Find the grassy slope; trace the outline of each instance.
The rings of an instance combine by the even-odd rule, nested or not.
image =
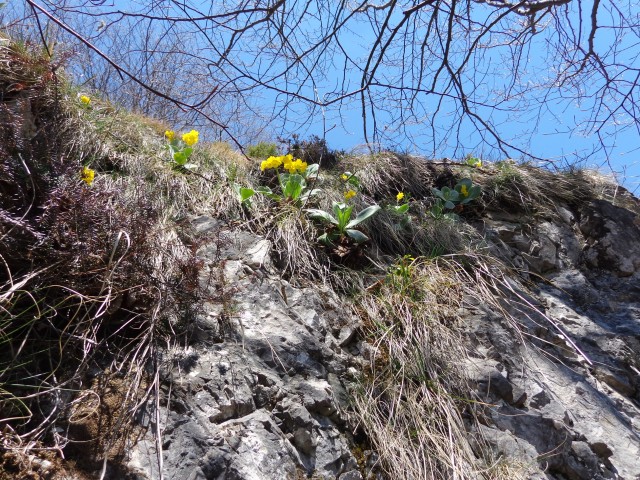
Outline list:
[[[282,273],[296,283],[324,281],[355,298],[354,307],[367,324],[369,342],[378,349],[355,404],[369,438],[381,454],[389,474],[401,478],[450,478],[452,470],[469,479],[487,466],[478,464],[467,442],[462,412],[468,409],[466,380],[454,359],[464,356],[456,313],[465,295],[481,295],[499,309],[497,288],[507,269],[484,249],[482,240],[465,219],[479,219],[486,209],[507,209],[525,216],[552,215],[555,202],[577,203],[613,188],[582,172],[555,173],[507,162],[477,168],[431,163],[417,157],[389,154],[342,156],[331,169],[323,169],[314,184],[325,192],[312,206],[329,210],[332,201],[341,201],[346,186],[339,176],[344,171],[356,172],[362,184],[352,203],[356,212],[375,202],[385,208],[364,227],[372,241],[366,250],[347,243],[341,249],[321,247],[315,240],[323,230],[290,202],[278,203],[256,195],[251,206],[240,205],[232,184],[256,187],[274,179],[225,144],[199,144],[191,160],[198,166],[195,174],[172,170],[164,145],[165,124],[118,109],[94,96],[88,106],[79,100],[80,91],[55,72],[37,47],[5,43],[0,49],[0,87],[2,96],[0,195],[0,411],[5,449],[64,449],[67,436],[96,434],[96,410],[84,412],[89,421],[74,421],[96,393],[107,406],[109,386],[94,384],[95,371],[109,372],[110,385],[129,385],[117,400],[118,410],[107,412],[114,420],[98,429],[101,441],[91,443],[95,459],[123,456],[124,438],[132,427],[131,414],[142,399],[157,392],[155,372],[146,368],[159,346],[176,338],[198,297],[198,265],[193,255],[197,242],[189,232],[188,215],[212,214],[266,236],[274,243]],[[451,186],[467,175],[483,188],[483,197],[465,207],[459,221],[433,218],[429,213],[434,200],[430,187]],[[399,190],[410,200],[411,224],[398,229],[399,218],[386,207],[395,205]],[[503,466],[483,471],[484,477],[513,478],[517,474]],[[80,180],[82,165],[97,171],[91,187]],[[20,462],[5,456],[6,475],[15,475]]]

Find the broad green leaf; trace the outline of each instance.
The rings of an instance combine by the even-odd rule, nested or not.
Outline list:
[[[290,173],[281,173],[277,175],[277,176],[280,186],[280,187],[283,192],[283,194],[290,177]]]
[[[305,192],[300,196],[299,200],[302,202],[306,202],[309,198],[318,194],[322,190],[318,189],[313,189]]]
[[[332,205],[332,209],[335,215],[339,214],[337,212],[341,211],[343,209],[347,208],[347,204],[342,202],[333,202]]]
[[[235,182],[231,184],[233,189],[236,193],[238,197],[241,202],[249,204],[251,203],[249,199],[256,193],[252,188],[243,187]]]
[[[455,202],[459,200],[460,195],[458,191],[454,189],[452,189],[448,187],[443,187],[442,190],[443,197],[442,198],[446,201],[450,201]]]
[[[294,200],[298,199],[306,185],[304,178],[298,174],[281,174],[281,182],[283,193],[284,198],[290,198]],[[286,178],[286,182],[282,183],[282,179]]]
[[[317,173],[319,169],[319,165],[317,164],[310,164],[312,165],[308,165],[306,170],[304,174],[305,177],[308,178],[311,176],[315,176]]]
[[[343,233],[345,228],[346,228],[352,213],[353,207],[343,203],[334,202],[333,207],[333,211],[338,221],[338,227],[341,233]]]
[[[305,209],[304,211],[308,213],[311,218],[325,221],[333,224],[338,226],[338,220],[331,215],[327,212],[322,210],[316,209]]]
[[[173,154],[173,159],[176,164],[181,166],[185,164],[187,160],[187,157],[185,156],[183,151],[178,151]]]
[[[326,245],[332,245],[332,235],[331,237],[328,233],[324,233],[324,234],[319,237],[318,237],[317,241],[322,243]]]
[[[352,229],[346,229],[345,233],[354,240],[358,243],[362,243],[368,240],[368,237],[358,230]]]
[[[240,197],[242,202],[244,202],[254,195],[255,193],[254,189],[242,187],[240,190]]]
[[[256,194],[257,193],[263,194],[265,195],[269,198],[277,201],[282,200],[280,196],[272,192],[272,190],[268,187],[264,186],[260,186],[255,189]]]
[[[382,208],[378,205],[372,205],[363,210],[359,212],[355,219],[349,222],[346,226],[346,228],[351,228],[361,223],[370,217],[378,212]]]
[[[396,206],[393,207],[394,211],[399,214],[402,214],[406,213],[409,208],[409,204],[407,203],[402,205]]]
[[[285,186],[283,193],[283,197],[297,200],[302,193],[303,187],[299,182],[289,181]]]
[[[447,200],[444,204],[444,207],[447,209],[453,209],[455,208],[455,204],[452,202]]]

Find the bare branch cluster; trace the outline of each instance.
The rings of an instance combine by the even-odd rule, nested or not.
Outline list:
[[[600,139],[598,149],[606,149],[625,128],[639,134],[640,20],[635,2],[606,0],[407,0],[403,1],[255,0],[208,2],[182,1],[131,2],[128,7],[92,0],[25,0],[31,10],[83,44],[88,54],[83,74],[96,80],[95,87],[113,92],[119,82],[137,87],[131,106],[169,116],[167,104],[189,112],[233,136],[243,114],[294,130],[320,117],[353,130],[352,110],[359,108],[365,141],[389,145],[412,142],[435,153],[461,154],[472,149],[492,148],[508,155],[530,155],[526,136],[546,126],[539,122],[576,116],[567,128],[581,135],[593,135]],[[514,136],[513,124],[521,124],[521,131]]]

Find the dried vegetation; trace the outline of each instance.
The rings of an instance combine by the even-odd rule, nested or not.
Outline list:
[[[41,464],[53,451],[72,451],[76,441],[93,448],[87,471],[113,469],[136,433],[132,419],[159,391],[157,349],[178,337],[199,297],[198,241],[189,228],[190,215],[216,215],[236,226],[265,235],[273,243],[281,273],[295,282],[324,282],[355,297],[356,311],[365,321],[371,364],[353,404],[360,426],[381,456],[383,468],[391,477],[407,479],[518,478],[524,469],[492,460],[469,442],[469,425],[475,421],[476,404],[460,365],[466,354],[460,331],[468,298],[479,298],[512,320],[515,333],[519,324],[504,308],[502,299],[510,287],[504,279],[506,268],[487,256],[482,240],[468,223],[432,218],[432,187],[454,186],[458,178],[471,175],[484,191],[483,199],[460,213],[473,221],[486,209],[502,209],[525,215],[554,215],[554,203],[580,203],[595,195],[616,196],[618,191],[588,172],[553,173],[508,161],[476,168],[390,153],[331,157],[331,168],[321,169],[322,195],[316,206],[327,209],[344,194],[337,175],[346,170],[357,171],[363,187],[354,202],[357,211],[372,203],[389,204],[399,190],[410,198],[412,220],[408,228],[398,228],[394,214],[384,209],[365,226],[372,246],[354,251],[352,258],[339,259],[317,245],[318,227],[293,204],[273,205],[268,199],[256,197],[252,205],[241,205],[231,188],[234,182],[254,187],[265,181],[256,165],[221,142],[197,149],[192,159],[200,168],[192,174],[176,172],[163,159],[162,142],[165,124],[119,110],[95,97],[87,106],[37,46],[3,41],[0,47],[0,409],[0,425],[5,474],[36,452]],[[78,175],[84,164],[97,171],[92,187],[83,183]]]

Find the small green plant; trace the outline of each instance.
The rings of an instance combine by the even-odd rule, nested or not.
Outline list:
[[[412,276],[412,268],[414,264],[416,259],[411,255],[407,254],[402,257],[394,267],[392,267],[391,273],[395,276],[400,278],[403,283],[410,281]]]
[[[199,132],[195,130],[182,134],[181,138],[176,138],[175,132],[171,130],[167,130],[165,133],[165,137],[167,141],[165,148],[169,151],[170,157],[170,161],[175,169],[185,169],[189,170],[194,169],[197,165],[190,163],[186,163],[193,152],[193,146],[199,141]]]
[[[479,197],[481,194],[481,187],[478,185],[473,185],[471,178],[463,178],[457,183],[453,189],[445,186],[441,189],[436,188],[432,188],[432,193],[437,197],[437,201],[431,209],[432,216],[439,218],[443,217],[456,219],[456,216],[452,211],[456,209],[460,209],[465,205]]]
[[[287,201],[299,204],[305,204],[310,198],[318,193],[320,189],[308,188],[308,180],[317,177],[319,165],[317,164],[307,165],[307,163],[288,154],[283,156],[276,157],[272,156],[268,158],[261,163],[261,171],[272,169],[277,171],[281,165],[287,172],[281,173],[277,173],[277,177],[280,189],[280,193],[276,193],[269,186],[260,186],[255,189],[234,184],[233,187],[242,203],[247,204],[251,204],[251,198],[257,193],[262,194],[275,201]]]
[[[474,168],[478,168],[482,167],[482,160],[469,154],[465,159],[465,163],[466,165]]]
[[[372,205],[359,212],[353,220],[351,217],[354,207],[343,202],[333,202],[332,207],[333,214],[319,209],[305,209],[311,218],[330,224],[330,229],[318,238],[318,241],[329,245],[335,243],[336,240],[348,237],[356,243],[362,243],[368,240],[367,236],[359,230],[354,228],[378,212],[381,207],[377,205]]]
[[[403,192],[399,192],[396,196],[396,205],[391,205],[387,208],[392,211],[399,220],[397,223],[394,223],[394,228],[399,231],[404,230],[408,228],[411,222],[412,218],[408,213],[409,207],[409,203],[408,198]]]
[[[274,143],[261,142],[257,144],[249,146],[246,152],[248,157],[259,159],[266,159],[269,157],[276,156],[278,153],[277,145]]]
[[[419,260],[408,253],[397,260],[395,264],[390,267],[389,272],[386,278],[385,283],[393,288],[394,291],[414,301],[419,301],[421,296],[420,293],[420,288],[416,288],[420,282],[416,283],[416,269],[419,265]]]
[[[360,180],[358,176],[356,174],[349,171],[345,171],[340,177],[342,181],[343,181],[347,184],[356,189],[360,189]]]

